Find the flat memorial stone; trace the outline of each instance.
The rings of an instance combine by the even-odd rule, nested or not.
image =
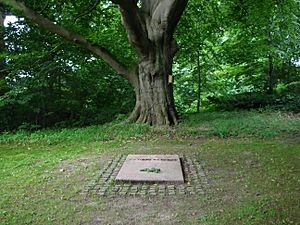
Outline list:
[[[180,183],[184,183],[184,179],[180,159],[178,155],[128,155],[119,172],[115,180],[121,181],[144,182],[163,182]]]

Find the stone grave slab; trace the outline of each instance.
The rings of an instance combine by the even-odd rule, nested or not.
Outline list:
[[[121,181],[142,182],[161,182],[180,183],[184,183],[184,178],[180,159],[178,155],[128,155],[119,172],[115,180]]]

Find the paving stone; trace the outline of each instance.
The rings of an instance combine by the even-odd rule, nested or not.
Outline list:
[[[135,192],[129,192],[131,193],[127,193],[131,196],[137,196],[139,194]]]
[[[149,189],[149,191],[147,192],[152,193],[156,193],[156,190],[154,189]]]
[[[131,191],[127,194],[132,195],[138,195],[138,191]]]
[[[160,185],[158,186],[159,190],[162,190],[163,188],[163,190],[167,187],[164,185]]]
[[[133,190],[134,191],[139,189],[139,186],[133,185],[132,187],[131,185],[131,190]]]
[[[156,195],[156,190],[152,188],[153,189],[150,188],[148,192],[150,195]]]
[[[101,185],[97,185],[92,188],[96,190],[102,189],[101,188],[102,186]]]
[[[128,192],[130,188],[131,187],[127,187],[123,186],[121,190],[121,191],[125,191]]]
[[[147,195],[148,192],[145,190],[141,190],[143,191],[139,192],[141,195]]]
[[[204,190],[202,189],[198,189],[197,188],[196,193],[201,194],[205,194]]]
[[[177,193],[174,191],[168,191],[168,195],[175,195]]]
[[[178,184],[141,184],[143,185],[138,184],[126,183],[122,184],[118,183],[115,179],[122,165],[126,158],[124,155],[118,155],[108,162],[97,174],[94,180],[89,183],[82,191],[82,193],[91,194],[96,194],[100,196],[119,195],[124,196],[128,195],[133,196],[145,196],[149,195],[153,196],[157,195],[162,196],[185,195],[204,194],[208,192],[209,184],[207,176],[204,171],[203,166],[204,164],[192,159],[196,157],[188,156],[181,156],[181,160],[186,183]]]
[[[170,189],[175,189],[175,186],[173,185],[168,185],[167,188]]]
[[[118,192],[120,189],[120,188],[115,186],[113,187],[112,188],[113,193],[114,192]]]
[[[203,180],[202,183],[204,184],[208,184],[208,181],[207,180]]]

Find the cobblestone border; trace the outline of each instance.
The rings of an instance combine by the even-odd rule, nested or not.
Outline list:
[[[82,192],[84,194],[95,194],[101,196],[163,196],[186,195],[204,194],[208,190],[209,181],[207,176],[204,171],[204,166],[202,162],[196,159],[196,156],[190,155],[180,155],[181,160],[184,174],[185,184],[152,183],[135,183],[121,182],[115,181],[117,174],[126,158],[126,155],[117,155],[107,162],[107,163],[95,178]]]

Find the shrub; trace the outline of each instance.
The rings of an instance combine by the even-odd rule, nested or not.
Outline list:
[[[293,89],[289,89],[278,93],[270,94],[262,92],[252,92],[237,94],[228,95],[224,96],[216,97],[216,96],[208,98],[211,104],[213,104],[216,110],[220,111],[230,111],[238,109],[248,109],[269,108],[279,110],[283,110],[299,112],[300,110],[300,95],[297,88]]]

